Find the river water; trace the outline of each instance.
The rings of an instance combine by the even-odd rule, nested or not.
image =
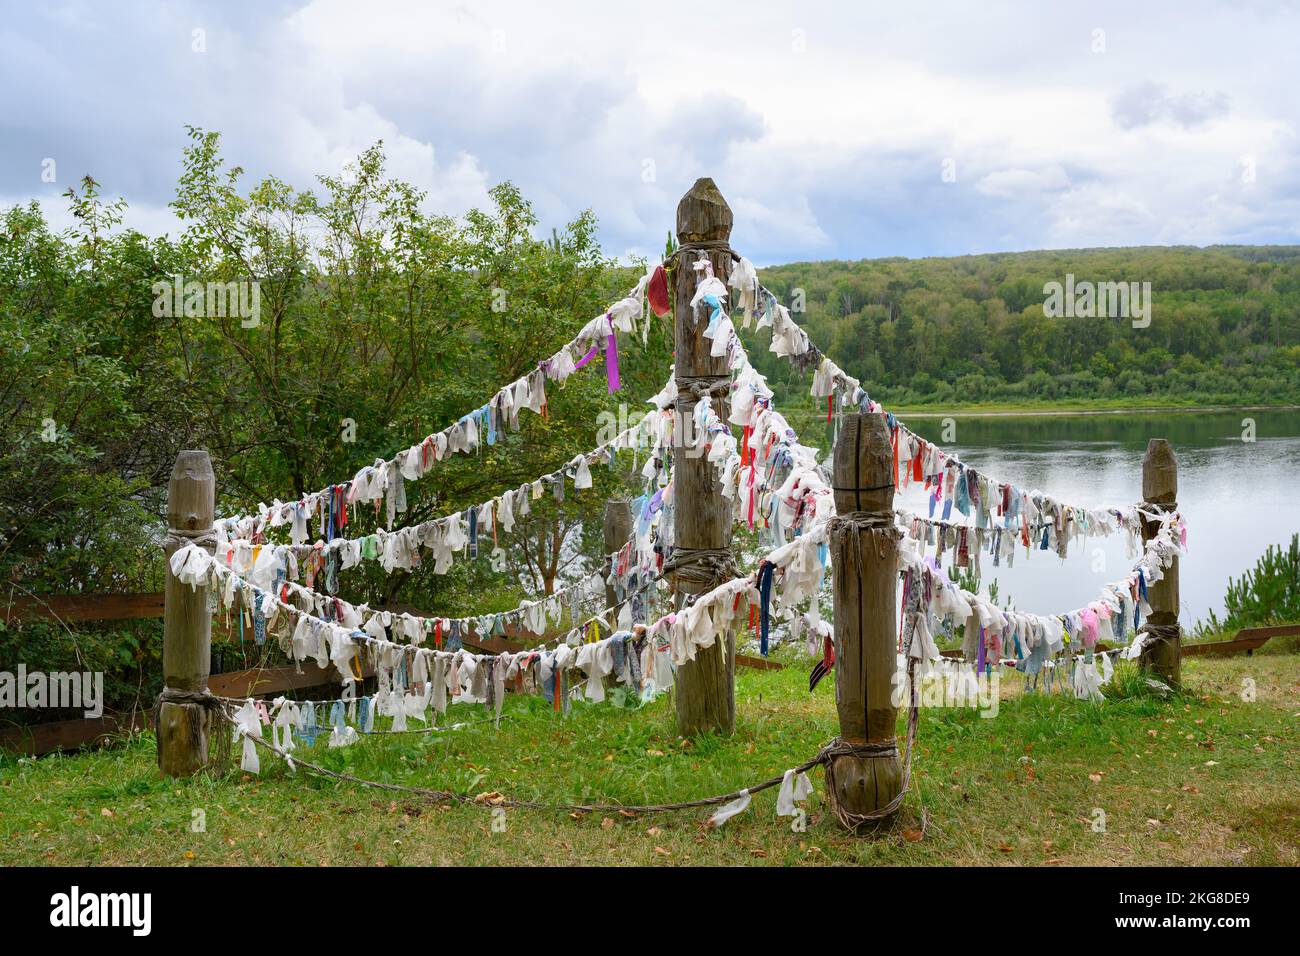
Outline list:
[[[1141,462],[1149,437],[1171,440],[1179,463],[1179,507],[1188,524],[1188,552],[1180,562],[1181,619],[1185,629],[1215,610],[1221,617],[1228,580],[1253,567],[1269,544],[1285,544],[1300,527],[1300,411],[1232,411],[988,417],[953,417],[952,442],[943,442],[944,423],[940,419],[902,416],[906,424],[923,437],[953,451],[980,472],[1084,506],[1128,505],[1141,498]],[[980,556],[984,587],[996,579],[1001,604],[1010,596],[1021,610],[1042,613],[1069,612],[1097,598],[1101,585],[1123,577],[1133,562],[1127,555],[1124,534],[1075,542],[1064,562],[1050,552],[1017,553],[1014,568],[993,568],[987,555]],[[925,514],[924,497],[910,489],[898,498],[897,505]]]

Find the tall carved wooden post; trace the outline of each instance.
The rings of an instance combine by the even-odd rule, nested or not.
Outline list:
[[[892,450],[885,419],[877,414],[851,414],[846,417],[833,452],[833,484],[837,515],[830,526],[830,546],[833,569],[835,682],[841,741],[860,752],[832,756],[827,783],[842,826],[851,826],[846,817],[869,815],[886,807],[902,790],[902,772],[896,741],[897,710],[893,698],[896,663],[896,596],[900,534],[893,522]]]
[[[690,305],[701,273],[692,268],[702,252],[711,264],[715,276],[726,283],[732,259],[728,243],[733,221],[732,212],[711,178],[699,178],[677,207],[677,236],[680,249],[676,262],[674,320],[675,374],[678,391],[674,457],[675,550],[665,570],[670,572],[681,602],[686,594],[701,594],[734,576],[734,564],[729,551],[731,541],[730,502],[722,497],[714,466],[706,460],[702,439],[697,444],[692,425],[695,405],[700,395],[711,394],[716,408],[722,408],[729,380],[726,358],[710,357],[711,340],[702,336],[708,324],[708,312],[697,313]],[[676,709],[678,733],[686,737],[709,729],[729,736],[734,730],[734,634],[698,652],[695,659],[676,670]]]
[[[1162,579],[1148,587],[1148,602],[1152,611],[1147,625],[1153,629],[1139,657],[1140,666],[1153,672],[1172,687],[1179,686],[1181,652],[1178,620],[1179,600],[1179,558],[1174,556],[1172,564],[1165,570]],[[1155,512],[1177,511],[1177,461],[1171,445],[1166,439],[1152,438],[1149,442],[1143,461],[1143,509]],[[1142,534],[1144,542],[1150,540],[1158,530],[1158,523],[1143,519]]]
[[[617,599],[613,586],[608,583],[608,577],[610,573],[610,556],[621,549],[628,541],[632,533],[631,501],[612,499],[606,502],[603,527],[603,543],[605,560],[603,567],[603,573],[607,579],[605,584],[606,608],[614,608]]]
[[[159,769],[168,776],[187,776],[203,768],[208,760],[208,739],[210,712],[201,698],[207,692],[210,663],[211,616],[207,606],[207,588],[194,589],[175,578],[169,564],[174,551],[194,542],[212,551],[216,548],[213,530],[215,478],[207,451],[186,450],[179,453],[168,486],[168,514],[169,530],[164,547],[166,561],[163,664],[164,686],[157,712],[157,741]]]

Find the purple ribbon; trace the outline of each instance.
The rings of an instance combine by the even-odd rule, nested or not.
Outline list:
[[[620,385],[617,344],[612,319],[607,312],[606,316],[610,328],[605,356],[606,360],[607,383],[609,393],[614,393],[619,389]]]

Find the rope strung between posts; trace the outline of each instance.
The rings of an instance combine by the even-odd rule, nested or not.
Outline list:
[[[486,801],[466,793],[374,781],[330,769],[294,757],[265,739],[249,735],[248,739],[258,746],[285,759],[291,767],[302,767],[320,776],[381,790],[422,796],[435,801],[466,804],[487,803],[492,806],[522,809],[551,810],[582,813],[605,812],[655,813],[715,806],[736,800],[746,793],[750,795],[781,785],[785,777],[784,773],[747,788],[716,796],[672,803],[637,805],[602,803],[574,803],[503,799]],[[833,743],[821,749],[814,758],[793,769],[796,775],[828,762]],[[239,726],[223,709],[222,716],[232,725]]]
[[[499,718],[493,717],[458,722],[445,726],[432,726],[402,730],[369,731],[365,730],[357,730],[358,734],[366,736],[402,735],[439,733],[459,729],[469,726],[497,722],[511,719],[509,715],[504,715]],[[249,697],[234,697],[219,695],[214,695],[209,692],[208,696],[227,706],[243,704]],[[292,700],[296,704],[320,704],[351,703],[346,697],[324,700]],[[362,699],[372,700],[376,695],[365,695]]]

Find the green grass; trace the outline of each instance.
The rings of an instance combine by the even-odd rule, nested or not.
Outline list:
[[[152,736],[142,735],[115,749],[21,761],[0,757],[0,864],[827,864],[1199,864],[1295,865],[1300,863],[1300,751],[1294,727],[1300,711],[1300,667],[1291,653],[1184,661],[1185,693],[1164,699],[1121,670],[1109,701],[1099,705],[1057,696],[1021,695],[1015,676],[1004,679],[1001,709],[991,720],[966,710],[930,710],[921,719],[913,792],[896,824],[872,837],[852,838],[839,830],[822,803],[823,776],[816,770],[806,833],[774,814],[775,790],[756,795],[749,811],[717,830],[706,829],[707,809],[638,816],[510,809],[504,832],[495,832],[486,806],[447,805],[292,773],[265,751],[259,778],[232,771],[222,779],[163,780],[156,771]],[[365,778],[473,793],[496,791],[517,798],[648,803],[703,797],[755,783],[809,758],[836,730],[832,681],[807,694],[807,661],[791,658],[784,672],[739,671],[737,681],[738,727],[733,739],[677,739],[670,699],[635,711],[579,704],[567,719],[556,718],[538,698],[509,698],[500,730],[485,724],[443,734],[372,738],[340,751],[316,746],[311,759]],[[206,814],[206,833],[190,832],[195,809]],[[1255,702],[1240,699],[1244,678],[1255,681]],[[482,717],[481,709],[457,706],[454,718]],[[1095,808],[1105,812],[1106,832],[1094,832]],[[920,835],[919,806],[927,808],[928,826]]]

